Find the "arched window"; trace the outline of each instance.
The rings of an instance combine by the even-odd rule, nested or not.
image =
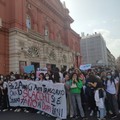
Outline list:
[[[49,40],[49,29],[47,25],[46,24],[44,32],[45,38],[45,40]]]
[[[47,24],[45,27],[45,32],[44,30],[45,34],[44,32],[45,36],[49,36],[49,30]]]
[[[31,29],[31,17],[28,15],[27,14],[26,23],[27,29]]]

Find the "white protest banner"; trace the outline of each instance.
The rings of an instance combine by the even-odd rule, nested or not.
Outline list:
[[[28,80],[30,81],[24,80],[16,80],[18,81],[9,82],[8,87],[8,94],[9,98],[10,106],[17,106],[30,107],[39,110],[43,111],[53,116],[58,117],[62,119],[66,119],[67,114],[66,111],[66,96],[64,86],[64,84],[60,83],[53,84],[46,82],[48,81],[43,82],[37,81],[36,82],[34,81]]]
[[[83,65],[80,65],[80,70],[86,70],[91,69],[92,64],[91,66],[91,64],[87,64]]]

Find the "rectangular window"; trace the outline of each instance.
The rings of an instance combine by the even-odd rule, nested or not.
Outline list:
[[[36,62],[31,62],[31,65],[34,65],[35,71],[36,72],[40,67],[40,63]]]
[[[27,29],[31,29],[31,20],[30,16],[27,15],[26,22]]]

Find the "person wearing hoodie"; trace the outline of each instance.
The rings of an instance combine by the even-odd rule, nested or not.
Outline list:
[[[98,120],[105,120],[106,113],[105,102],[105,98],[106,96],[103,84],[101,83],[103,82],[99,83],[99,85],[95,92],[94,98],[95,98],[96,105],[98,108],[99,112],[99,116]]]
[[[74,113],[74,117],[77,118],[77,106],[75,105],[78,105],[78,107],[80,114],[82,118],[82,120],[86,120],[87,118],[85,116],[84,110],[83,109],[81,101],[81,94],[80,96],[81,90],[83,85],[82,80],[80,80],[77,74],[78,73],[74,73],[73,72],[72,77],[70,81],[70,89],[72,104]]]

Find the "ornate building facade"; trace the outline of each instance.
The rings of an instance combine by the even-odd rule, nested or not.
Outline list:
[[[116,60],[116,68],[119,72],[120,74],[120,55]]]
[[[2,29],[6,29],[5,33],[1,34],[5,36],[4,40],[0,35],[0,40],[3,41],[1,46],[5,49],[3,49],[4,53],[0,53],[0,55],[4,54],[3,59],[4,57],[3,62],[5,62],[6,69],[4,73],[4,74],[9,71],[17,72],[19,73],[23,71],[23,67],[27,65],[31,65],[31,64],[35,66],[35,68],[40,67],[45,67],[50,64],[52,68],[56,66],[60,68],[63,67],[79,66],[81,61],[80,58],[80,38],[78,34],[71,29],[70,25],[73,21],[73,20],[69,15],[69,10],[59,1],[61,0],[9,0],[11,1],[5,0],[0,0],[0,18],[2,19],[2,23],[4,23],[0,29],[0,32],[2,32]],[[1,74],[2,73],[2,69],[0,69]],[[6,46],[3,47],[4,43]]]
[[[9,42],[9,32],[7,28],[8,27],[6,23],[6,18],[7,20],[6,15],[6,11],[4,11],[6,7],[4,6],[6,5],[4,1],[5,0],[0,0],[0,74],[4,74],[9,72],[9,68],[8,70],[9,64],[9,46],[8,48]],[[3,20],[4,18],[4,22]]]

